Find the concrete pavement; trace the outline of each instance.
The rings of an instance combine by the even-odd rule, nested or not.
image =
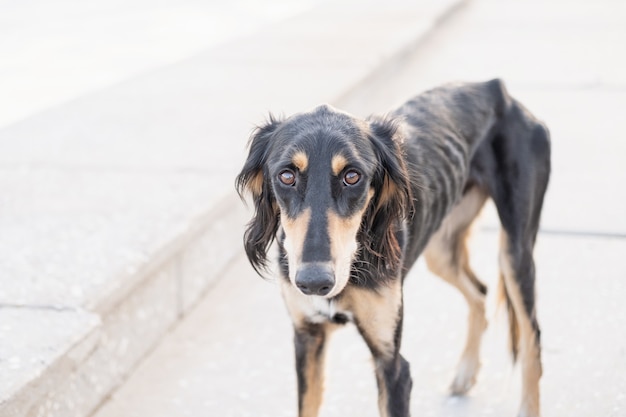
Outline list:
[[[263,417],[296,415],[296,391],[291,326],[275,282],[265,282],[251,272],[243,255],[231,267],[198,307],[138,368],[122,388],[96,413],[95,417],[186,416]],[[541,238],[537,251],[537,262],[541,272],[539,307],[544,339],[544,377],[542,383],[544,416],[624,416],[624,321],[626,317],[621,301],[626,290],[621,271],[608,267],[601,269],[602,282],[597,283],[594,264],[615,265],[623,255],[626,245],[622,240],[589,241],[579,238],[570,239],[548,235]],[[448,397],[447,390],[463,345],[466,319],[466,306],[457,291],[430,274],[421,261],[408,279],[405,289],[406,318],[402,352],[410,362],[413,376],[412,415],[434,417],[515,416],[518,407],[520,383],[519,369],[512,367],[508,353],[505,317],[497,313],[491,296],[488,311],[490,326],[484,338],[482,354],[483,365],[478,382],[467,398]],[[330,342],[325,401],[320,416],[378,416],[376,385],[369,351],[352,326],[336,332]],[[473,240],[475,269],[493,291],[496,287],[498,234],[487,231],[477,231]],[[567,257],[553,255],[561,251],[583,253],[580,264],[569,262]],[[573,277],[565,289],[561,284],[564,277]]]
[[[538,278],[538,313],[542,329],[544,372],[542,387],[543,416],[626,416],[626,269],[622,260],[626,250],[626,208],[624,130],[620,115],[626,104],[626,63],[623,54],[616,53],[626,42],[626,6],[617,1],[589,2],[473,0],[424,41],[414,53],[386,65],[367,79],[366,86],[336,99],[334,104],[358,114],[384,111],[418,91],[444,81],[504,77],[511,92],[551,127],[553,145],[553,173],[536,251]],[[276,285],[257,278],[241,255],[193,313],[146,359],[122,388],[95,415],[100,417],[153,415],[295,416],[296,401],[290,326]],[[415,416],[514,416],[519,402],[519,369],[512,367],[507,354],[504,317],[497,313],[491,296],[488,312],[490,324],[483,346],[483,366],[477,385],[465,399],[449,398],[446,392],[463,342],[466,309],[459,294],[428,273],[420,261],[408,279],[405,293],[406,313],[403,353],[412,364],[414,387],[411,410]],[[368,352],[352,328],[338,332],[331,342],[324,416],[376,416],[375,385]],[[472,265],[493,292],[497,276],[497,222],[492,206],[487,207],[473,237]]]
[[[382,7],[374,1],[343,0],[315,5],[289,18],[269,18],[261,25],[221,34],[221,42],[194,42],[181,51],[167,46],[151,60],[129,63],[111,54],[103,56],[122,62],[118,72],[95,66],[113,78],[72,84],[70,77],[59,80],[69,91],[48,90],[50,102],[30,102],[3,122],[24,117],[21,121],[0,128],[0,375],[0,416],[86,416],[99,405],[178,321],[188,313],[241,251],[241,229],[247,214],[234,194],[233,179],[242,162],[249,132],[269,111],[290,113],[353,92],[361,82],[382,64],[405,54],[458,2],[454,0],[413,2],[394,0]],[[112,36],[113,50],[128,41],[129,51],[142,49],[142,29],[150,33],[151,22],[133,33],[131,24]],[[106,1],[101,20],[83,23],[85,8],[71,9],[91,34],[108,33],[114,14],[106,7],[121,7]],[[82,48],[90,45],[88,36],[69,44],[83,46],[67,53],[80,56]],[[151,9],[139,0],[130,14],[136,17]],[[24,82],[7,62],[10,76],[21,86]],[[50,23],[60,16],[56,10],[47,11]],[[14,4],[10,10],[20,16],[21,5]],[[225,15],[223,24],[236,18]],[[49,75],[60,75],[53,67]],[[46,15],[46,8],[36,10]]]

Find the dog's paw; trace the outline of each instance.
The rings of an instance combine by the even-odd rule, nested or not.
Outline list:
[[[540,415],[538,411],[531,411],[523,409],[518,413],[518,417],[540,417]]]
[[[540,417],[540,412],[539,407],[537,401],[523,401],[518,414],[518,417]]]
[[[477,376],[480,366],[480,362],[474,359],[463,358],[459,364],[457,369],[457,373],[450,387],[451,395],[458,396],[464,395],[475,385]]]

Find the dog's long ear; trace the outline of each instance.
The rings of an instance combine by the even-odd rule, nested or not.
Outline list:
[[[372,201],[366,212],[363,224],[365,228],[364,233],[368,234],[367,243],[379,271],[385,275],[398,273],[402,257],[402,249],[398,240],[399,224],[412,213],[412,196],[410,182],[402,147],[402,135],[398,121],[388,117],[372,117],[368,119],[370,126],[370,139],[377,158],[377,168],[372,183],[375,193]]]
[[[267,252],[276,235],[279,223],[279,213],[269,180],[266,174],[266,162],[272,146],[272,136],[282,122],[270,115],[268,122],[264,125],[257,128],[251,136],[249,143],[249,154],[243,167],[236,179],[236,189],[242,199],[247,192],[251,195],[254,203],[254,216],[248,224],[244,236],[244,247],[248,258],[255,271],[260,274],[267,268]]]

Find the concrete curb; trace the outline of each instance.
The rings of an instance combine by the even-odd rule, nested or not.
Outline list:
[[[66,333],[47,334],[44,328],[38,338],[23,341],[38,353],[33,361],[5,386],[0,386],[0,415],[9,417],[28,416],[46,416],[81,417],[89,415],[116,389],[163,336],[188,312],[219,278],[220,274],[241,251],[241,239],[243,227],[249,215],[234,192],[222,190],[199,215],[188,221],[187,226],[161,245],[137,268],[117,278],[107,290],[95,300],[88,300],[83,306],[74,308],[46,306],[45,310],[58,319],[45,318],[51,327],[64,326],[65,316],[72,317]],[[381,67],[405,55],[445,17],[456,9],[461,2],[450,0],[446,3],[425,5],[421,24],[413,26],[407,19],[394,26],[401,33],[371,47],[372,54],[362,67],[353,61],[338,70],[337,85],[317,93],[331,102],[350,91],[366,87],[366,78]],[[385,12],[387,18],[401,16],[402,8],[391,2],[384,11],[372,2],[359,9],[364,17],[359,23],[361,31],[367,22]],[[25,310],[20,305],[12,306],[0,304],[0,319],[12,316],[11,329],[18,329],[22,314],[34,314],[32,304]],[[271,39],[288,39],[290,33],[306,30],[300,18],[269,29]],[[332,16],[326,9],[317,9],[306,21],[312,28]],[[17,343],[6,352],[0,351],[0,358],[10,358],[5,364],[11,365],[11,358],[22,358],[25,354]],[[334,4],[340,16],[349,15],[355,4],[349,1]],[[254,43],[248,45],[244,39],[222,49],[243,48],[245,54],[254,49]],[[287,90],[284,96],[293,98],[285,104],[291,108],[299,108],[303,100]],[[339,33],[343,23],[340,19],[331,23],[331,33]],[[303,60],[290,68],[309,65],[311,54],[303,54]],[[231,68],[234,62],[227,62],[223,69]],[[260,56],[261,66],[266,65]],[[48,346],[56,346],[51,352]],[[232,176],[229,185],[232,191]],[[271,96],[264,96],[270,102]]]
[[[243,226],[246,213],[235,194],[224,198],[204,216],[196,220],[188,231],[167,246],[134,275],[134,286],[121,289],[98,305],[95,314],[83,310],[75,311],[60,310],[54,313],[60,317],[48,325],[66,325],[67,314],[80,315],[80,324],[66,334],[61,335],[61,343],[53,357],[37,370],[27,375],[21,385],[12,391],[5,392],[0,407],[0,415],[9,417],[26,416],[87,416],[119,385],[146,354],[153,349],[164,334],[189,311],[218,278],[220,273],[241,250],[241,230],[231,230]],[[19,312],[16,322],[23,319],[23,314],[37,314],[27,309]]]

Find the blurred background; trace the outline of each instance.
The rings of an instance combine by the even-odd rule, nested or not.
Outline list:
[[[318,4],[321,0],[273,1],[142,1],[138,0],[124,1],[15,1],[7,0],[1,2],[2,14],[0,22],[1,90],[0,124],[4,126],[38,112],[88,93],[105,88],[137,75],[191,56],[209,47],[236,37],[250,35],[264,26],[302,12]]]
[[[536,250],[538,309],[543,348],[542,408],[544,416],[626,416],[626,189],[626,128],[622,122],[626,101],[626,4],[623,0],[575,1],[454,0],[152,1],[0,0],[0,416],[296,416],[296,392],[291,327],[274,279],[262,280],[253,272],[242,253],[242,230],[251,213],[234,193],[234,179],[244,160],[249,133],[271,113],[288,115],[326,102],[360,116],[388,111],[419,92],[444,82],[503,78],[510,92],[548,125],[552,133],[553,169]],[[519,405],[520,375],[507,354],[506,318],[490,295],[488,313],[490,325],[483,342],[483,366],[476,386],[465,399],[446,394],[465,338],[466,307],[459,293],[429,273],[420,260],[406,283],[403,355],[411,362],[414,384],[411,408],[415,416],[514,416]],[[377,416],[376,387],[369,353],[354,329],[348,326],[331,340],[323,416]],[[473,234],[472,265],[495,295],[499,225],[492,205],[487,206]]]

